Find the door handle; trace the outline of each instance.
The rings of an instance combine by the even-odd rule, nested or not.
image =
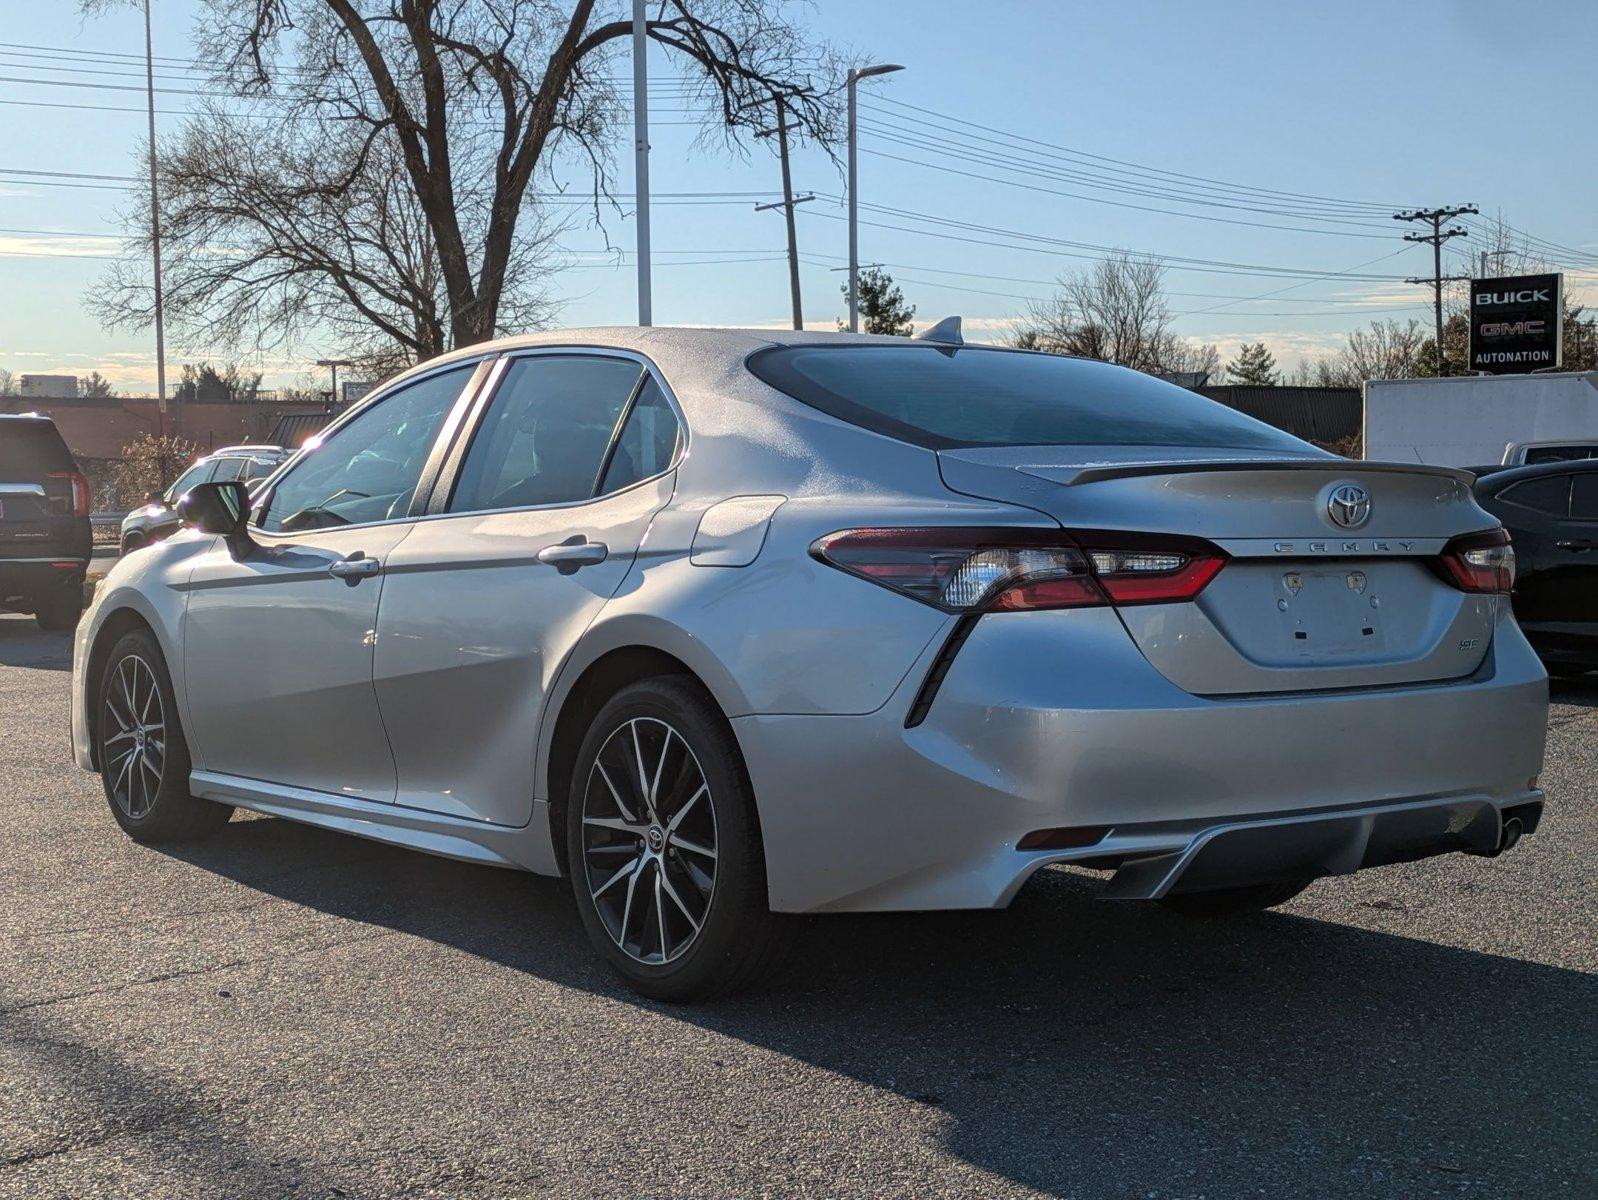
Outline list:
[[[350,586],[355,586],[363,579],[377,575],[381,569],[380,560],[366,556],[364,552],[357,551],[345,559],[332,562],[328,568],[329,575],[342,579]]]
[[[1579,552],[1593,549],[1598,544],[1591,540],[1560,540],[1555,543],[1557,548]]]
[[[570,574],[584,566],[601,564],[608,558],[608,546],[601,542],[590,542],[580,534],[562,543],[545,547],[537,553],[538,561],[556,567],[561,574]]]

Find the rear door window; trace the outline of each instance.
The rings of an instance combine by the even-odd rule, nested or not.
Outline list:
[[[1570,500],[1570,517],[1577,520],[1598,521],[1598,473],[1583,473],[1573,478]]]
[[[1511,485],[1499,493],[1499,499],[1550,516],[1562,518],[1568,514],[1572,476],[1561,474],[1523,481]]]
[[[629,413],[606,470],[600,493],[609,494],[666,471],[672,466],[680,440],[680,425],[658,382],[651,376],[644,384]]]
[[[467,453],[450,506],[452,512],[484,511],[574,503],[591,499],[597,492],[601,469],[620,420],[642,376],[643,366],[629,359],[581,355],[543,355],[517,359],[509,367]]]
[[[748,369],[763,381],[805,403],[842,420],[911,443],[931,448],[1037,445],[1148,445],[1231,448],[1298,454],[1310,449],[1307,443],[1191,391],[1138,372],[1100,362],[1046,354],[975,347],[951,348],[911,344],[903,346],[786,346],[758,351],[747,359]]]
[[[36,481],[48,473],[75,470],[72,457],[54,424],[50,421],[30,419],[17,420],[0,418],[0,479],[15,481]]]

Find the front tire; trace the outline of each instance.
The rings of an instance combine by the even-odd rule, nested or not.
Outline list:
[[[137,842],[152,843],[188,840],[207,835],[228,822],[233,807],[193,797],[187,789],[191,763],[165,661],[153,634],[138,628],[124,635],[112,648],[96,699],[98,758],[107,800],[119,825]]]
[[[783,947],[784,922],[769,910],[763,849],[752,791],[730,725],[705,693],[689,680],[665,677],[635,683],[618,692],[597,714],[578,753],[566,810],[568,866],[579,913],[597,952],[633,989],[667,1001],[705,1000],[751,985],[777,961]]]
[[[1164,907],[1183,916],[1197,918],[1220,918],[1262,911],[1284,903],[1303,892],[1314,880],[1295,880],[1276,883],[1168,895],[1157,901]]]

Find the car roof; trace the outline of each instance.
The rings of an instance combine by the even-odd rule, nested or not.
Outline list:
[[[266,444],[242,444],[220,447],[204,457],[209,458],[228,456],[247,456],[267,454],[280,454],[286,452],[284,448],[279,446]]]
[[[1477,486],[1489,488],[1494,491],[1518,481],[1553,475],[1578,473],[1583,474],[1598,473],[1598,459],[1579,459],[1497,469],[1489,475],[1477,478]]]

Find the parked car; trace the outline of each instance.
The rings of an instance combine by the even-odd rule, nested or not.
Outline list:
[[[177,530],[180,524],[176,506],[181,497],[196,485],[206,482],[240,480],[248,486],[263,480],[294,453],[276,445],[239,445],[225,447],[199,459],[185,471],[162,493],[153,493],[146,504],[129,512],[121,524],[120,545],[122,555],[163,539]]]
[[[704,997],[744,984],[780,955],[787,913],[1002,907],[1046,863],[1113,871],[1104,893],[1208,917],[1280,905],[1317,877],[1453,851],[1497,854],[1538,824],[1548,681],[1509,611],[1514,551],[1457,469],[1347,461],[1170,383],[1100,362],[964,344],[944,321],[924,340],[755,330],[603,329],[513,338],[444,356],[396,378],[342,418],[252,499],[238,483],[199,484],[180,505],[191,528],[114,566],[75,642],[72,728],[76,761],[101,775],[113,816],[137,840],[201,836],[241,807],[470,861],[567,875],[592,944],[630,984],[654,997]]]
[[[1500,520],[1510,534],[1519,566],[1513,602],[1519,624],[1551,673],[1571,676],[1598,669],[1598,459],[1557,461],[1499,472],[1478,481],[1474,491],[1481,506]]]
[[[1514,442],[1507,444],[1500,466],[1507,467],[1578,461],[1598,458],[1598,439],[1567,439],[1559,441]]]
[[[52,419],[34,414],[0,415],[0,607],[34,614],[43,630],[67,631],[76,624],[83,610],[83,585],[92,550],[89,488]]]

